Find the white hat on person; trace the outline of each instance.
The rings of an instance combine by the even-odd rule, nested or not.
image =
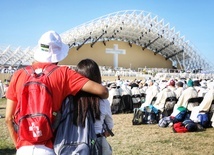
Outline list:
[[[64,59],[68,54],[69,49],[68,45],[64,44],[61,39],[60,35],[54,31],[49,31],[43,34],[38,42],[38,46],[36,50],[34,52],[34,59],[39,62],[43,62],[52,63],[58,62]]]

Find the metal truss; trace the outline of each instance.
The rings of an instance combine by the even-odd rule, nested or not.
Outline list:
[[[159,19],[158,16],[151,13],[139,10],[126,10],[109,14],[98,18],[88,22],[84,23],[65,32],[61,34],[62,40],[69,45],[70,49],[76,47],[78,51],[85,44],[91,44],[91,48],[98,42],[103,42],[104,46],[107,41],[114,40],[126,42],[131,46],[135,44],[142,47],[142,51],[146,49],[146,48],[154,52],[154,55],[159,54],[173,62],[177,62],[184,70],[192,71],[194,70],[213,71],[213,65],[205,59],[201,53],[195,47],[190,41],[186,41],[184,36],[180,36],[180,32],[176,32],[174,27],[170,27],[170,23],[165,23],[164,19]],[[32,54],[33,49],[28,49],[22,50],[18,48],[12,52],[10,48],[6,48],[4,51],[0,51],[0,64],[4,65],[9,64],[14,65],[20,60],[23,62],[27,61],[29,62],[33,61]]]

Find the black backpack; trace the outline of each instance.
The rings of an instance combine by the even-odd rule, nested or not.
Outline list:
[[[147,124],[156,124],[158,123],[160,118],[160,113],[158,112],[159,113],[155,113],[155,112],[151,110],[152,111],[143,110],[139,108],[134,108],[134,115],[132,120],[132,124],[134,125]]]
[[[187,119],[183,121],[182,124],[184,125],[188,132],[194,132],[198,130],[198,128],[197,123],[196,123],[193,121],[189,119]]]
[[[134,114],[132,115],[134,115],[132,120],[132,124],[135,125],[137,125],[146,124],[147,120],[145,114],[146,113],[138,108],[134,108]]]
[[[201,126],[205,128],[211,127],[210,126],[211,122],[210,124],[209,114],[207,113],[199,113],[197,117]]]

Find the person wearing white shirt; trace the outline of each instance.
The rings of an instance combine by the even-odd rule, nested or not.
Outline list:
[[[205,95],[208,91],[206,81],[202,81],[200,84],[200,87],[198,93],[198,97],[204,97]]]
[[[177,90],[176,89],[175,84],[175,82],[172,78],[169,82],[168,86],[167,87],[173,91]]]
[[[190,79],[187,84],[188,87],[185,89],[179,98],[177,102],[174,107],[173,111],[172,116],[174,115],[178,107],[182,106],[186,108],[187,108],[188,102],[188,101],[190,98],[194,98],[198,96],[198,94],[196,90],[193,86],[193,81]],[[191,110],[190,108],[189,110]]]
[[[169,97],[173,97],[177,96],[175,94],[171,89],[167,87],[168,88],[165,88],[157,94],[157,98],[153,106],[157,109],[161,111],[162,113],[164,109],[164,105],[165,103],[167,98]]]
[[[110,86],[109,91],[109,95],[108,100],[110,103],[110,107],[112,105],[113,101],[113,97],[116,96],[121,96],[120,92],[117,88],[116,84],[114,83],[113,82]]]
[[[126,95],[131,95],[131,93],[132,95],[131,90],[127,83],[123,83],[121,86],[121,96]]]
[[[200,111],[207,112],[209,111],[211,105],[213,100],[214,100],[214,83],[210,83],[208,92],[205,95],[202,101],[199,106],[197,106],[193,107],[190,117],[190,119],[194,121],[194,122],[198,122],[198,121],[197,117]]]
[[[179,98],[183,92],[184,90],[183,86],[183,82],[179,81],[176,85],[177,87],[175,91],[174,91],[176,95],[176,98],[179,99]]]
[[[148,83],[148,89],[146,91],[146,96],[145,101],[141,106],[141,108],[143,108],[150,105],[151,103],[152,105],[152,99],[159,93],[159,89],[157,85],[154,85],[153,81],[151,79]]]
[[[145,94],[148,88],[148,83],[145,83],[142,88],[142,90]]]
[[[104,99],[102,100],[100,100],[100,110],[101,114],[100,116],[100,120],[96,120],[94,124],[95,130],[95,132],[97,135],[100,135],[100,137],[98,136],[97,142],[98,141],[102,146],[102,155],[111,155],[112,153],[111,147],[110,146],[108,142],[107,141],[106,137],[110,136],[108,135],[104,135],[106,134],[103,129],[103,126],[105,129],[104,120],[107,125],[109,129],[113,129],[114,124],[113,121],[112,115],[110,107],[110,104],[108,100]]]
[[[135,83],[134,83],[130,86],[132,87],[131,91],[133,104],[133,108],[137,107],[138,109],[140,105],[141,107],[141,93],[139,87],[139,85]]]

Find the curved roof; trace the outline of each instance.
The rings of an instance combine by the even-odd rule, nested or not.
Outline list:
[[[62,40],[70,46],[70,48],[77,47],[77,51],[80,48],[85,44],[91,44],[91,48],[97,42],[102,42],[104,43],[110,40],[115,40],[127,42],[130,45],[135,44],[142,47],[142,50],[147,49],[146,48],[154,52],[154,55],[161,54],[166,60],[168,59],[180,65],[183,69],[192,71],[193,70],[201,69],[205,71],[209,71],[213,70],[211,63],[206,60],[199,52],[190,41],[186,41],[184,36],[180,36],[180,32],[176,32],[174,27],[170,27],[170,23],[165,23],[164,19],[159,19],[158,16],[151,13],[139,10],[126,10],[109,14],[98,18],[80,25],[69,30],[61,34]],[[33,48],[31,51],[29,48],[22,50],[19,48],[13,51],[8,47],[2,52],[1,50],[0,60],[0,64],[9,64],[13,65],[18,63],[21,59],[22,62],[32,62]]]

